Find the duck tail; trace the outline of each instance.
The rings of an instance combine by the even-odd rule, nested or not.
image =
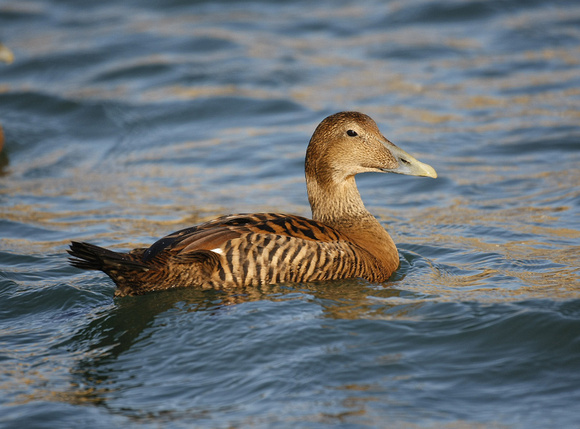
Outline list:
[[[72,257],[68,259],[72,265],[80,269],[95,270],[99,270],[108,274],[112,271],[124,270],[131,271],[144,271],[148,269],[147,265],[141,262],[135,260],[128,254],[115,252],[89,243],[73,241],[67,251]]]

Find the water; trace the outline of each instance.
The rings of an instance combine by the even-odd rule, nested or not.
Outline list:
[[[0,64],[0,120],[6,139],[0,162],[0,425],[7,428],[104,427],[310,427],[577,428],[580,424],[580,9],[577,1],[321,1],[317,2],[53,1],[6,0],[0,4],[0,40],[16,54],[13,64]],[[102,273],[78,271],[68,265],[65,251],[70,240],[83,240],[121,250],[149,244],[164,234],[225,213],[272,210],[309,216],[303,176],[303,157],[309,137],[320,120],[338,110],[359,110],[372,116],[390,139],[438,170],[438,180],[388,175],[364,175],[357,180],[365,203],[391,233],[401,252],[401,267],[390,283],[372,284],[362,281],[281,285],[228,293],[184,290],[113,300],[114,284]]]

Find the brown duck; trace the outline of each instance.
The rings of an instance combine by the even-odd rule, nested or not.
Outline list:
[[[313,219],[292,215],[273,213],[241,214],[224,216],[199,225],[175,232],[155,242],[151,247],[135,249],[127,253],[119,253],[86,243],[73,242],[70,247],[71,263],[77,268],[102,270],[117,284],[116,296],[137,295],[153,291],[184,287],[227,289],[285,282],[303,282],[355,278],[363,278],[373,282],[386,281],[399,266],[399,256],[393,240],[376,219],[365,208],[357,188],[354,175],[365,172],[387,172],[436,178],[437,174],[431,166],[421,163],[386,139],[369,116],[356,112],[341,112],[328,117],[319,124],[311,139],[306,153],[305,170],[307,189]]]

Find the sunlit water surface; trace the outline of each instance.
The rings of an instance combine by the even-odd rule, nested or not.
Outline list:
[[[0,422],[6,428],[107,427],[424,427],[577,428],[580,420],[580,4],[576,1],[273,1],[46,1],[6,0],[0,4],[0,41],[14,52],[14,63],[0,63],[0,120],[5,136],[0,168]],[[220,214],[271,210],[310,215],[303,178],[303,158],[309,137],[320,119],[339,110],[360,110],[372,116],[391,140],[438,169],[438,180],[388,175],[364,175],[357,180],[366,204],[391,233],[400,249],[401,267],[390,282],[375,285],[362,281],[283,285],[226,293],[184,290],[113,300],[114,284],[100,272],[82,272],[69,266],[65,251],[70,240],[83,240],[122,250],[148,244],[164,234]]]

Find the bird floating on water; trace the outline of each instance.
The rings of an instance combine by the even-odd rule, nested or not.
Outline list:
[[[356,112],[342,112],[327,117],[316,128],[306,152],[305,169],[307,191],[312,213],[312,219],[294,215],[274,213],[239,214],[223,216],[201,224],[175,232],[159,240],[148,248],[138,248],[126,253],[116,252],[87,243],[72,242],[69,252],[72,265],[81,269],[102,270],[117,284],[116,296],[139,295],[154,291],[185,287],[195,287],[203,289],[229,289],[279,283],[361,278],[374,282],[385,282],[399,266],[398,251],[391,237],[372,214],[365,208],[353,177],[358,173],[371,172],[395,173],[436,178],[437,174],[431,166],[420,162],[384,137],[373,120],[369,116]]]

